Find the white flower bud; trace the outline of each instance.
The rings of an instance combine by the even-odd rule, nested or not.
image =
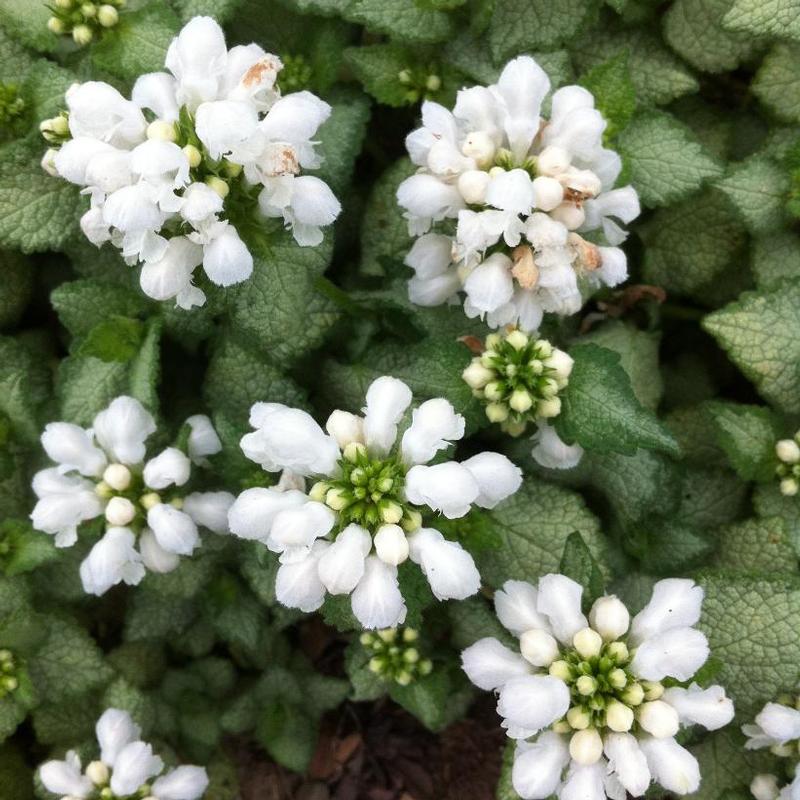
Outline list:
[[[474,359],[467,368],[463,371],[462,376],[465,382],[473,389],[482,389],[490,381],[495,377],[495,371],[486,368],[479,359]]]
[[[390,525],[395,525],[401,521],[403,517],[403,509],[401,505],[393,501],[384,501],[380,508],[380,516],[382,521]]]
[[[374,545],[377,556],[385,563],[397,566],[405,561],[409,554],[409,543],[402,529],[397,524],[386,524],[379,528],[374,538]]]
[[[550,675],[564,681],[569,680],[572,676],[572,672],[568,663],[564,660],[553,661],[548,670]]]
[[[485,386],[485,397],[491,401],[500,401],[504,397],[506,389],[502,382],[498,381],[492,381]]]
[[[58,18],[53,16],[48,19],[47,26],[49,30],[53,33],[57,35],[63,34],[65,31],[65,27],[63,22]]]
[[[79,24],[73,28],[72,33],[73,39],[77,45],[84,46],[90,43],[93,37],[93,33],[90,27],[84,24]]]
[[[434,92],[438,91],[441,87],[441,79],[437,74],[432,74],[427,77],[426,82],[426,89],[429,91]]]
[[[144,509],[148,511],[155,506],[161,503],[160,495],[156,492],[148,492],[140,497],[139,502]]]
[[[785,439],[777,442],[775,446],[775,451],[778,458],[785,463],[794,464],[800,461],[800,446],[792,439]]]
[[[631,708],[616,700],[611,700],[606,707],[606,723],[609,728],[616,732],[628,732],[634,723],[634,714]]]
[[[99,787],[104,786],[109,782],[110,772],[108,766],[102,761],[97,760],[88,764],[85,771],[86,776],[91,780],[94,785]]]
[[[183,147],[183,151],[187,158],[190,168],[195,168],[199,166],[202,161],[202,155],[200,150],[193,145],[188,144]]]
[[[529,410],[533,404],[533,400],[529,392],[524,389],[517,389],[512,394],[509,400],[509,406],[514,410],[520,413],[523,413]]]
[[[605,641],[609,642],[617,640],[627,632],[630,621],[630,615],[625,605],[615,595],[609,595],[597,599],[593,605],[589,616],[590,624],[602,637]]]
[[[576,192],[594,197],[601,191],[602,185],[600,180],[596,174],[589,170],[576,170],[572,169],[560,176],[560,182]]]
[[[638,710],[638,721],[642,728],[656,738],[663,738],[672,737],[679,731],[679,716],[677,711],[669,704],[661,700],[655,700],[641,705]]]
[[[578,730],[585,730],[591,723],[591,715],[580,706],[573,706],[568,710],[566,717],[567,721],[571,728]]]
[[[55,158],[58,151],[52,148],[48,148],[41,160],[40,165],[44,171],[52,177],[58,177],[58,172],[55,165]]]
[[[537,407],[537,416],[548,419],[557,416],[561,410],[561,400],[557,397],[554,397],[546,399],[540,400]]]
[[[603,744],[601,736],[595,728],[588,728],[588,729],[576,731],[571,737],[569,747],[569,752],[572,759],[579,764],[584,765],[590,765],[595,763],[601,758],[603,750]]]
[[[537,171],[540,175],[551,176],[555,176],[569,168],[571,161],[570,155],[565,149],[555,145],[551,145],[543,149],[537,158]]]
[[[131,481],[131,474],[129,468],[122,464],[115,463],[109,465],[105,470],[102,477],[106,484],[116,491],[124,491],[129,488]]]
[[[491,403],[486,406],[485,413],[490,422],[503,422],[509,417],[509,411],[507,406],[501,403]]]
[[[485,198],[488,185],[491,179],[487,172],[480,170],[467,170],[460,175],[457,182],[458,189],[465,201],[469,204],[484,204]]]
[[[545,361],[545,366],[554,371],[558,378],[563,379],[567,379],[570,375],[573,369],[574,361],[567,353],[559,349],[555,348],[552,353]]]
[[[573,636],[573,645],[581,657],[585,659],[591,658],[599,655],[602,649],[603,641],[599,633],[592,629],[587,627],[580,630]]]
[[[553,177],[545,176],[539,176],[533,180],[534,200],[534,204],[536,208],[546,212],[551,211],[562,203],[564,191],[560,182]]]
[[[518,329],[515,329],[508,334],[505,341],[516,350],[520,350],[527,346],[530,340],[528,336],[522,331]]]
[[[780,483],[780,490],[783,495],[788,496],[795,496],[800,488],[798,481],[793,478],[784,478]]]
[[[550,212],[551,218],[561,223],[569,230],[575,230],[581,226],[585,220],[585,213],[583,208],[577,206],[572,203],[567,202],[560,205]]]
[[[147,126],[146,135],[149,140],[173,142],[177,139],[177,133],[173,123],[160,119],[156,119]]]
[[[553,636],[544,630],[532,629],[523,633],[520,637],[520,650],[523,657],[534,666],[541,667],[549,667],[559,655],[558,643]]]
[[[113,6],[106,4],[99,6],[97,18],[100,25],[107,28],[115,26],[119,19],[119,15],[117,11]]]
[[[487,167],[493,162],[496,150],[496,147],[490,135],[483,131],[477,131],[468,134],[462,146],[462,151],[463,155],[474,159],[478,167],[483,168]]]
[[[763,773],[755,776],[751,782],[750,787],[750,791],[756,800],[777,800],[780,792],[776,775]]]
[[[129,499],[121,497],[112,497],[107,504],[105,511],[105,517],[109,524],[116,527],[123,527],[129,524],[135,516],[136,510],[133,504]]]
[[[344,490],[337,488],[332,488],[326,492],[325,502],[329,507],[335,511],[341,511],[348,505],[349,500]]]
[[[230,189],[228,184],[220,178],[216,176],[211,176],[206,179],[205,183],[219,195],[223,200],[229,193]]]

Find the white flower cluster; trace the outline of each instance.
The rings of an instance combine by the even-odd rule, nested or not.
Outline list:
[[[676,795],[691,793],[700,786],[698,761],[674,739],[682,725],[699,724],[714,731],[733,719],[733,706],[721,686],[675,686],[674,682],[688,683],[709,656],[706,636],[693,627],[700,617],[703,590],[688,579],[665,579],[655,584],[649,604],[631,620],[625,605],[615,596],[602,596],[594,604],[587,620],[581,609],[582,586],[565,576],[552,573],[541,578],[536,587],[524,581],[507,581],[494,598],[499,621],[519,639],[519,654],[492,638],[483,638],[462,652],[463,667],[472,682],[482,689],[498,691],[498,709],[508,736],[517,740],[512,775],[513,787],[524,800],[542,800],[554,794],[561,800],[625,800],[626,795],[643,796],[652,780]],[[671,677],[669,689],[661,682]]]
[[[84,800],[124,798],[141,798],[145,800],[199,800],[206,791],[209,781],[205,769],[197,766],[180,766],[159,777],[164,770],[164,764],[161,758],[153,753],[151,745],[140,740],[141,730],[133,721],[127,712],[112,708],[105,711],[96,724],[96,735],[100,750],[100,759],[90,762],[84,771],[77,752],[68,751],[64,760],[50,760],[40,767],[39,774],[45,789],[64,800]]]
[[[520,488],[521,471],[500,453],[482,452],[462,462],[450,461],[428,464],[439,452],[464,436],[465,422],[446,399],[429,399],[412,410],[410,423],[400,437],[399,429],[412,402],[412,391],[400,380],[386,376],[376,379],[367,390],[364,417],[337,410],[328,418],[325,432],[307,412],[274,403],[258,403],[251,408],[250,423],[256,430],[241,439],[244,454],[270,472],[287,470],[296,475],[317,480],[308,492],[303,488],[254,488],[243,491],[229,511],[229,530],[242,538],[261,541],[281,558],[276,583],[276,598],[286,606],[309,612],[321,607],[326,593],[351,596],[352,611],[364,628],[388,628],[403,623],[407,611],[398,582],[398,566],[409,558],[421,567],[437,599],[463,599],[478,591],[481,580],[470,553],[432,527],[423,527],[423,513],[440,512],[449,520],[464,517],[473,505],[490,509]]]
[[[513,324],[529,332],[538,329],[545,311],[565,315],[577,312],[582,304],[581,287],[615,286],[627,278],[626,256],[618,246],[627,236],[616,220],[629,224],[640,212],[637,194],[632,187],[612,189],[622,169],[619,154],[603,147],[602,138],[606,125],[591,93],[579,86],[565,86],[552,95],[550,120],[541,118],[541,108],[551,86],[547,75],[531,57],[520,56],[507,64],[496,84],[460,90],[453,112],[431,101],[422,105],[422,126],[405,139],[410,158],[420,169],[398,186],[397,199],[406,212],[410,233],[418,237],[405,259],[416,275],[408,283],[411,302],[426,306],[442,304],[463,292],[466,316],[485,318],[491,327]],[[580,235],[601,230],[607,246],[598,246]]]
[[[312,141],[321,124],[330,116],[331,106],[306,90],[281,97],[275,83],[283,64],[256,44],[227,48],[221,27],[210,17],[196,17],[186,24],[167,50],[165,72],[147,74],[138,78],[129,101],[110,85],[94,81],[73,85],[65,95],[69,114],[42,123],[44,136],[54,143],[66,139],[60,149],[48,151],[42,164],[47,170],[83,187],[92,204],[80,222],[87,239],[97,245],[111,240],[129,263],[143,262],[140,279],[143,292],[157,300],[173,299],[185,309],[205,303],[205,294],[192,283],[195,268],[201,264],[211,282],[224,287],[249,278],[254,259],[230,219],[231,208],[258,209],[267,217],[282,218],[300,245],[315,245],[322,241],[321,227],[333,223],[341,207],[325,181],[300,172],[322,164]]]
[[[778,441],[775,446],[775,452],[779,462],[776,468],[776,474],[780,481],[780,490],[783,495],[791,497],[797,495],[800,488],[800,431],[791,439],[783,439]]]
[[[800,762],[800,702],[798,696],[787,695],[780,698],[778,702],[768,702],[756,717],[754,723],[743,725],[741,730],[747,738],[746,749],[751,750],[768,748],[775,755],[786,759],[794,778],[789,784],[781,787],[777,776],[773,774],[757,774],[751,783],[751,792],[756,800],[800,800],[800,773],[797,769]]]
[[[164,574],[176,568],[182,555],[190,555],[200,543],[198,525],[220,534],[227,533],[227,512],[234,498],[229,492],[194,492],[187,494],[180,490],[190,481],[193,466],[208,464],[205,457],[221,451],[221,443],[208,418],[200,415],[189,417],[188,455],[176,447],[169,447],[146,461],[146,439],[157,430],[152,415],[135,398],[120,396],[96,416],[89,430],[68,422],[48,423],[41,437],[43,448],[56,465],[35,473],[32,485],[38,501],[30,517],[35,528],[55,536],[56,547],[71,547],[77,540],[78,525],[104,515],[107,529],[81,565],[80,572],[85,592],[100,595],[119,583],[139,584],[147,569]]]

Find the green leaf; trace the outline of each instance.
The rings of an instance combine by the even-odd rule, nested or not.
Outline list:
[[[440,731],[465,714],[474,697],[475,691],[459,667],[448,667],[444,664],[437,663],[429,675],[416,678],[406,687],[393,682],[389,687],[389,694],[392,699],[412,714],[430,730],[434,732]]]
[[[332,239],[329,235],[319,247],[299,247],[293,240],[290,233],[282,231],[278,238],[267,243],[261,237],[249,239],[248,243],[254,258],[254,274],[237,292],[231,315],[232,327],[247,341],[269,355],[272,361],[279,364],[289,363],[320,344],[338,318],[339,312],[331,300],[316,288],[316,280],[324,271],[332,255]]]
[[[105,362],[128,362],[138,353],[145,335],[145,325],[141,321],[121,316],[113,315],[92,329],[81,343],[76,354],[83,357],[93,357]]]
[[[748,486],[727,469],[707,469],[695,466],[687,466],[684,472],[680,495],[680,505],[676,513],[675,520],[692,527],[701,529],[714,527],[732,522],[741,516],[747,505],[748,495]]]
[[[449,636],[450,643],[458,650],[463,650],[481,638],[490,637],[495,638],[507,645],[512,646],[516,644],[516,640],[500,623],[493,609],[482,595],[477,595],[456,603],[451,603],[446,606],[448,618],[450,623]]]
[[[45,150],[44,144],[37,132],[28,138],[15,141],[0,147],[0,245],[28,253],[60,248],[72,234],[83,205],[76,186],[49,175],[42,169],[40,162]]]
[[[618,353],[620,357],[620,363],[630,379],[635,396],[642,405],[652,410],[657,409],[663,390],[663,383],[659,371],[659,350],[661,339],[660,333],[652,331],[642,331],[632,325],[613,320],[594,328],[579,340],[583,343],[593,343]]]
[[[759,156],[754,156],[741,164],[733,166],[725,177],[715,182],[716,186],[728,196],[740,213],[748,229],[753,233],[762,233],[780,225],[785,218],[785,205],[790,186],[790,180],[785,170],[773,161]]]
[[[713,550],[713,540],[692,526],[675,519],[655,519],[642,521],[639,533],[644,543],[640,556],[642,568],[649,573],[660,575],[673,575],[677,571],[684,571],[698,566]]]
[[[244,0],[172,0],[177,9],[181,22],[185,24],[196,16],[213,16],[221,25],[233,17],[242,4]]]
[[[74,747],[76,743],[94,739],[96,721],[104,709],[100,708],[100,697],[93,694],[89,694],[62,701],[50,703],[37,707],[33,712],[33,725],[37,739],[41,744],[62,745],[64,749]]]
[[[630,179],[644,204],[653,207],[668,205],[686,197],[701,187],[704,181],[721,175],[722,169],[693,136],[689,128],[667,113],[652,111],[639,116],[621,133],[618,141],[619,149],[629,170]]]
[[[737,301],[705,317],[702,324],[706,331],[712,334],[746,376],[752,381],[765,399],[787,412],[796,412],[800,400],[800,282],[794,281],[774,292],[766,293],[747,292]]]
[[[735,0],[723,19],[724,26],[731,30],[740,31],[759,36],[770,36],[800,40],[800,4],[795,0]]]
[[[752,269],[758,288],[764,290],[771,290],[777,288],[783,280],[795,277],[800,274],[800,238],[793,232],[787,231],[771,231],[757,238],[753,241],[751,253],[752,261]]]
[[[722,21],[731,6],[731,0],[677,0],[669,8],[664,18],[664,36],[669,45],[691,65],[703,71],[714,73],[732,70],[755,53],[759,45],[753,36],[726,30],[722,25]]]
[[[800,122],[800,45],[780,42],[774,45],[763,61],[752,83],[753,94],[778,118],[790,122]]]
[[[495,0],[487,34],[490,48],[495,62],[501,62],[520,53],[539,48],[550,49],[568,42],[586,25],[596,7],[595,3],[588,0],[564,0],[557,4],[544,0]]]
[[[689,296],[708,306],[713,302],[712,291],[721,284],[725,287],[736,286],[735,280],[746,267],[746,258],[740,251],[745,244],[746,235],[736,212],[724,195],[712,190],[658,212],[644,225],[643,236],[645,242],[644,277],[647,282],[661,286],[670,292]]]
[[[599,530],[598,520],[586,507],[580,494],[528,477],[517,492],[489,513],[494,522],[496,531],[502,542],[499,548],[478,553],[476,558],[482,578],[492,587],[499,588],[506,580],[515,579],[534,581],[542,575],[558,570],[568,537],[577,530],[592,554],[601,565],[606,563],[606,544]]]
[[[112,670],[105,662],[102,652],[94,641],[81,627],[64,618],[48,617],[45,625],[47,637],[30,666],[31,677],[42,696],[52,703],[58,703],[64,700],[99,688],[112,678]]]
[[[21,754],[11,744],[0,748],[0,783],[14,800],[33,800],[33,776],[30,769]]]
[[[605,580],[601,569],[579,532],[575,531],[567,537],[559,567],[558,572],[571,578],[585,588],[583,598],[584,605],[590,605],[605,592]]]
[[[717,443],[715,426],[704,403],[674,409],[665,418],[665,424],[669,427],[679,444],[685,461],[707,467],[725,467],[728,463],[726,454]]]
[[[629,53],[624,51],[605,62],[592,68],[580,79],[580,83],[595,96],[596,106],[608,123],[604,135],[606,140],[614,138],[628,125],[636,109],[636,91],[630,76],[629,65]]]
[[[376,674],[371,671],[368,666],[372,654],[354,638],[345,650],[344,662],[345,670],[352,690],[350,694],[351,699],[356,702],[364,702],[376,700],[384,695],[387,689],[386,683]]]
[[[121,14],[118,24],[104,33],[102,37],[92,48],[92,58],[97,67],[115,76],[132,82],[141,74],[163,70],[167,48],[180,27],[178,17],[165,3],[151,2],[142,8]]]
[[[565,441],[578,443],[588,450],[632,455],[639,448],[659,450],[674,455],[679,455],[679,448],[673,436],[654,415],[640,404],[634,395],[628,375],[620,364],[620,357],[617,353],[594,344],[582,344],[571,348],[570,354],[575,361],[568,385],[561,393],[562,409],[556,420],[556,429]]]
[[[318,732],[317,726],[302,708],[297,705],[277,700],[268,704],[260,714],[256,729],[256,733],[258,740],[273,759],[283,766],[296,772],[304,772],[307,768],[316,747]]]
[[[361,24],[371,30],[388,34],[396,41],[423,44],[445,41],[453,31],[452,19],[447,13],[425,8],[413,0],[394,0],[390,3],[380,0],[349,0],[346,9],[346,19]]]
[[[110,316],[131,318],[142,316],[147,313],[148,305],[144,298],[133,290],[121,285],[89,279],[64,282],[51,292],[50,301],[57,313],[61,322],[74,337],[81,337],[87,335]]]
[[[30,2],[26,0],[0,0],[0,20],[4,28],[8,31],[9,35],[28,47],[45,52],[55,49],[59,42],[59,37],[51,33],[47,27],[47,22],[51,15],[46,3]]]
[[[59,553],[53,542],[53,537],[34,530],[27,521],[7,519],[0,522],[0,568],[9,577],[31,571],[44,564],[58,559]]]
[[[721,402],[713,402],[707,405],[707,412],[713,422],[717,439],[721,448],[725,451],[731,465],[743,480],[767,481],[774,478],[777,461],[774,448],[780,432],[778,423],[771,411],[767,407]]]
[[[410,104],[409,86],[400,81],[399,76],[402,70],[409,69],[414,63],[413,57],[408,49],[402,45],[387,43],[346,48],[345,60],[366,90],[381,103],[394,107],[401,107]]]
[[[732,698],[739,715],[744,718],[752,717],[766,701],[773,700],[778,693],[796,685],[800,658],[800,628],[796,623],[800,609],[800,584],[797,579],[771,576],[760,577],[722,571],[704,573],[697,579],[706,592],[699,626],[707,635],[713,657],[723,663],[717,680]]]
[[[117,678],[106,689],[102,698],[102,703],[105,708],[114,708],[126,711],[130,714],[135,723],[141,727],[143,736],[148,737],[153,729],[156,721],[158,711],[155,705],[156,701],[140,689],[123,678]]]
[[[48,365],[32,351],[15,339],[7,337],[0,337],[0,417],[4,416],[16,436],[23,441],[33,445],[37,444],[43,426],[42,411],[50,391],[50,377]]]
[[[12,695],[4,696],[0,701],[0,743],[4,742],[7,738],[13,734],[17,728],[26,718],[28,711],[25,705],[18,702],[12,693]]]
[[[11,328],[17,324],[31,298],[35,272],[34,265],[18,253],[4,250],[0,250],[0,275],[2,275],[2,285],[0,285],[0,330]]]
[[[724,527],[718,531],[719,546],[716,563],[721,567],[774,575],[785,573],[797,574],[797,556],[782,517],[775,516],[767,518],[754,518]]]

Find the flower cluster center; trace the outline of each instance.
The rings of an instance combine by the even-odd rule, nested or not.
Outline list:
[[[387,682],[395,682],[402,686],[407,686],[418,677],[428,675],[432,670],[432,663],[430,659],[422,658],[416,645],[419,634],[413,627],[383,629],[373,632],[366,632],[361,635],[360,642],[372,655],[368,663],[369,670]]]
[[[181,497],[164,498],[161,493],[149,489],[145,484],[141,474],[121,464],[112,464],[104,470],[103,479],[95,486],[95,492],[105,503],[105,517],[108,525],[128,527],[138,533],[146,524],[147,512],[156,505],[166,502],[176,508],[181,508],[183,504]]]

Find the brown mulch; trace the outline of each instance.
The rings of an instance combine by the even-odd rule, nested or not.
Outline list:
[[[278,766],[249,741],[231,741],[231,751],[239,766],[242,800],[494,800],[505,738],[494,710],[494,700],[488,696],[476,703],[469,716],[437,735],[431,733],[409,714],[388,702],[355,705],[347,704],[327,717],[323,725],[316,752],[306,776],[298,776]]]

